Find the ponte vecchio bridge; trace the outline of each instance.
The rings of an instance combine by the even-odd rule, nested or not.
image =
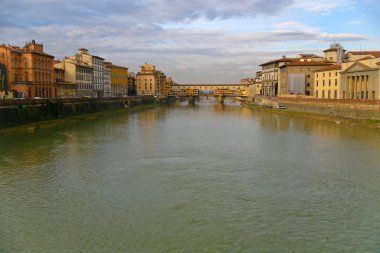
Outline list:
[[[247,84],[176,84],[172,86],[172,91],[175,95],[180,96],[198,96],[202,94],[212,94],[215,96],[222,96],[243,97],[248,95],[248,91],[249,85]]]

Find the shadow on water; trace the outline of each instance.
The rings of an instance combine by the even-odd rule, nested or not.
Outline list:
[[[129,116],[124,113],[108,115],[107,117],[93,118],[86,119],[82,121],[71,122],[67,125],[63,124],[52,127],[43,128],[34,128],[31,132],[16,134],[4,135],[0,136],[0,147],[2,147],[0,157],[0,169],[10,168],[14,169],[20,167],[34,167],[48,161],[53,161],[56,155],[56,150],[62,145],[70,144],[87,153],[86,148],[91,146],[94,141],[93,137],[96,136],[100,139],[103,138],[106,142],[108,137],[117,134],[122,138],[124,134],[121,128],[127,124]],[[69,159],[70,152],[66,154],[57,154],[60,155],[67,155]],[[91,149],[87,151],[92,152]]]
[[[248,109],[250,108],[243,108],[242,114],[247,114],[247,116],[255,119],[263,129],[267,129],[273,131],[288,131],[297,132],[301,134],[306,134],[339,140],[340,139],[346,139],[363,141],[380,138],[380,129],[375,129],[352,125],[343,125],[316,119],[315,120],[301,117],[285,115]]]

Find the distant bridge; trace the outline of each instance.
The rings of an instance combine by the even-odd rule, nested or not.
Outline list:
[[[205,93],[208,92],[212,92],[216,96],[224,95],[225,96],[247,96],[249,84],[218,84],[178,84],[172,85],[172,90],[176,95],[181,96],[193,96],[193,95],[197,96],[201,92]]]

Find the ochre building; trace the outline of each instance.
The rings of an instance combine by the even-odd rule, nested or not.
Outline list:
[[[54,81],[54,56],[51,55],[44,52],[42,44],[37,43],[33,40],[32,42],[28,43],[23,47],[20,47],[8,45],[0,45],[0,62],[5,66],[7,82],[7,90],[15,92],[17,97],[24,97],[28,98],[39,97],[43,98],[50,97],[55,97],[57,94],[57,88]]]
[[[144,65],[140,66],[141,70],[137,73],[136,77],[137,95],[148,95],[163,96],[166,77],[164,73],[161,71],[157,70],[155,66],[154,65],[145,63]]]
[[[118,97],[127,96],[128,94],[128,76],[129,76],[127,67],[119,66],[115,65],[110,62],[106,62],[105,65],[107,68],[111,70],[111,95],[114,96]]]
[[[340,82],[341,78],[340,73],[341,69],[341,65],[331,65],[314,71],[314,90],[315,88],[314,96],[315,98],[326,99],[341,99],[341,86]]]

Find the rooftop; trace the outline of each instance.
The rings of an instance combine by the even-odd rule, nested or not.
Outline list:
[[[329,49],[322,51],[325,52],[333,52],[338,51],[338,48],[329,48]]]
[[[326,71],[339,70],[341,69],[341,65],[330,65],[332,66],[327,66],[316,70],[313,72],[321,72]]]
[[[287,64],[281,67],[292,66],[326,66],[331,65],[334,63],[330,61],[294,61],[292,62]]]
[[[267,62],[259,65],[260,66],[262,66],[274,63],[281,62],[291,62],[296,60],[299,58],[288,58],[285,57],[278,59]]]
[[[347,53],[351,53],[353,55],[371,55],[375,57],[380,57],[380,51],[350,51]]]

